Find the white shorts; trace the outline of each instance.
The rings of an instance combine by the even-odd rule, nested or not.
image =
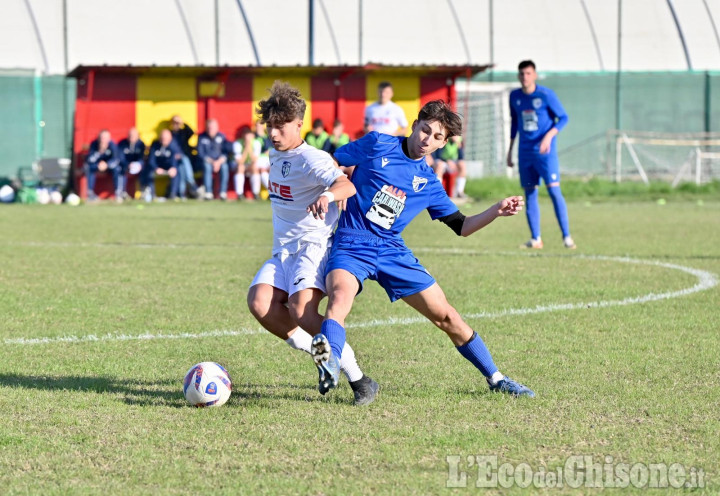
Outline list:
[[[266,261],[257,273],[250,286],[254,286],[258,284],[267,284],[286,292],[290,296],[303,289],[316,288],[325,293],[325,286],[324,273],[330,250],[329,242],[325,245],[310,243],[303,245],[299,251],[293,254],[278,254]]]

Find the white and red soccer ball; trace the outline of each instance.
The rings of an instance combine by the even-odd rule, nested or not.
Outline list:
[[[191,405],[198,407],[215,407],[222,406],[230,398],[232,387],[232,383],[229,375],[226,369],[217,363],[213,362],[202,362],[191,367],[185,376],[183,383],[183,392],[186,399]]]

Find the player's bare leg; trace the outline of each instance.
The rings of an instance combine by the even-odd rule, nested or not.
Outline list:
[[[326,313],[326,319],[332,319],[344,326],[345,319],[350,312],[356,295],[359,289],[359,284],[354,275],[347,271],[342,269],[334,269],[326,277],[326,284],[328,295],[328,303]]]
[[[324,295],[320,290],[314,288],[299,291],[288,298],[288,294],[284,291],[267,284],[258,284],[251,287],[248,296],[248,306],[251,312],[264,328],[274,335],[287,342],[292,348],[311,354],[312,336],[320,332],[323,317],[318,313],[318,306]],[[374,383],[369,377],[365,376],[357,363],[354,351],[347,342],[343,349],[343,355],[339,366],[346,376],[355,396],[355,404],[364,405],[373,401],[377,391],[367,391],[367,381]]]
[[[268,284],[256,284],[249,289],[247,300],[248,306],[252,314],[263,327],[276,336],[286,341],[297,328],[297,324],[294,322],[286,305],[288,301],[288,293],[272,286]]]
[[[521,384],[500,373],[482,339],[469,326],[447,300],[440,286],[436,283],[428,288],[418,293],[402,298],[405,302],[427,318],[446,333],[461,354],[477,368],[485,377],[491,390],[508,393],[516,396],[525,395],[534,397],[533,391]]]

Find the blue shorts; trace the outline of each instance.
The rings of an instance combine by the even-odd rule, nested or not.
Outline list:
[[[549,183],[560,182],[559,163],[556,151],[552,151],[547,154],[540,154],[536,152],[530,153],[522,153],[518,156],[520,183],[524,189],[530,189],[539,185],[541,178],[547,187]]]
[[[358,293],[362,291],[363,283],[366,279],[376,280],[386,292],[390,300],[394,301],[421,292],[434,284],[435,280],[419,262],[401,239],[386,239],[377,237],[366,231],[350,229],[339,229],[335,234],[329,260],[326,267],[326,274],[336,269],[346,270],[355,276],[360,286]]]

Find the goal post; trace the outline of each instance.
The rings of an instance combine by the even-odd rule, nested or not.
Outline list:
[[[618,182],[625,180],[640,180],[647,184],[652,179],[670,182],[674,188],[682,182],[693,182],[698,185],[720,178],[720,133],[668,133],[639,131],[611,130],[607,132],[606,145],[607,174]]]

